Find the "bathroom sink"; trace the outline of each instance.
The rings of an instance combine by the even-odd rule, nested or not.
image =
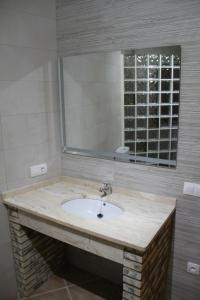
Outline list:
[[[67,201],[62,204],[62,208],[67,212],[87,218],[102,219],[111,219],[119,217],[123,212],[123,210],[119,207],[115,205],[108,202],[105,202],[100,199],[82,198],[77,198],[79,199],[75,199],[69,200]]]

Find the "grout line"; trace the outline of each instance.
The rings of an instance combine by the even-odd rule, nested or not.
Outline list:
[[[1,150],[2,154],[3,166],[4,170],[3,171],[3,189],[8,190],[8,182],[7,165],[6,157],[5,142],[5,138],[3,128],[2,115],[0,112],[0,133],[2,138],[2,142],[3,146]]]
[[[67,285],[68,287],[68,284],[67,279],[66,281],[63,277],[62,279],[64,283],[66,287]]]
[[[63,286],[63,287],[51,290],[50,290],[43,292],[33,295],[28,296],[30,297],[21,298],[20,300],[24,300],[28,299],[27,300],[31,298],[32,300],[32,298],[36,298],[40,296],[46,295],[52,293],[62,290],[66,289],[66,286]]]
[[[67,287],[70,288],[76,286],[80,285],[78,284],[82,285],[92,282],[98,281],[100,279],[98,278],[94,278],[92,279],[87,279],[89,280],[79,282],[79,284],[73,283],[68,283]]]
[[[51,80],[35,79],[0,79],[0,83],[4,82],[13,83],[25,83],[29,82],[28,83],[32,82],[41,83],[45,82],[48,83],[57,83],[57,81],[55,80]],[[1,44],[0,46],[1,48]]]
[[[21,8],[23,9],[17,9],[17,7],[9,8],[11,7],[6,7],[2,5],[0,5],[0,9],[4,10],[8,14],[12,14],[14,13],[20,15],[18,14],[25,15],[29,15],[35,17],[41,18],[44,19],[48,19],[50,21],[56,21],[56,14],[53,18],[53,16],[47,16],[40,14],[28,11],[28,10]],[[55,8],[55,13],[56,11],[56,6]]]
[[[38,47],[34,47],[26,45],[20,45],[9,43],[0,43],[0,47],[18,48],[23,49],[23,48],[35,51],[42,52],[49,52],[49,53],[51,52],[55,54],[55,58],[53,59],[56,59],[56,52],[57,54],[56,48],[48,48]]]
[[[66,289],[66,290],[70,300],[73,300],[70,290],[67,286]]]

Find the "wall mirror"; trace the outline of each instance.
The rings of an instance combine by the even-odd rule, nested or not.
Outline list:
[[[63,152],[109,159],[113,159],[131,163],[140,163],[171,168],[176,167],[178,136],[178,124],[180,92],[180,82],[181,50],[179,46],[168,47],[97,53],[59,58],[59,74]]]

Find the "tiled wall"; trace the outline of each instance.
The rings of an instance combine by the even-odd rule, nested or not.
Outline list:
[[[199,198],[190,197],[182,198],[183,181],[200,182],[200,69],[200,0],[170,0],[166,1],[156,0],[142,0],[138,1],[128,0],[111,0],[69,1],[57,0],[57,24],[58,54],[63,55],[71,55],[89,52],[135,48],[137,49],[176,45],[180,45],[182,52],[181,75],[180,111],[177,169],[173,170],[135,164],[129,164],[84,157],[68,155],[62,155],[62,167],[64,175],[81,176],[102,181],[108,180],[118,185],[149,192],[175,196],[179,196],[177,213],[174,252],[174,264],[171,295],[173,300],[199,300],[199,288],[197,283],[198,279],[186,272],[186,264],[188,260],[200,263],[199,252],[199,235],[200,225],[197,217],[200,213]],[[195,217],[192,216],[195,211]]]
[[[10,189],[44,179],[44,177],[32,180],[29,175],[29,166],[37,163],[48,162],[48,177],[59,173],[60,160],[59,125],[58,107],[57,103],[56,38],[55,4],[54,0],[1,0],[0,3],[0,191]],[[10,242],[6,210],[0,202],[0,300],[9,299],[15,292],[16,288],[10,246]]]

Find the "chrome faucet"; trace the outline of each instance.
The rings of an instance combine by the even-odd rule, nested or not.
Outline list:
[[[110,183],[102,183],[102,184],[99,190],[102,193],[101,198],[101,202],[99,212],[97,213],[97,217],[99,218],[103,218],[104,214],[103,213],[103,206],[106,206],[105,197],[110,194],[112,194],[112,187]]]
[[[100,188],[99,191],[104,194],[101,195],[101,198],[105,197],[110,194],[112,194],[112,187],[110,183],[103,183]]]

